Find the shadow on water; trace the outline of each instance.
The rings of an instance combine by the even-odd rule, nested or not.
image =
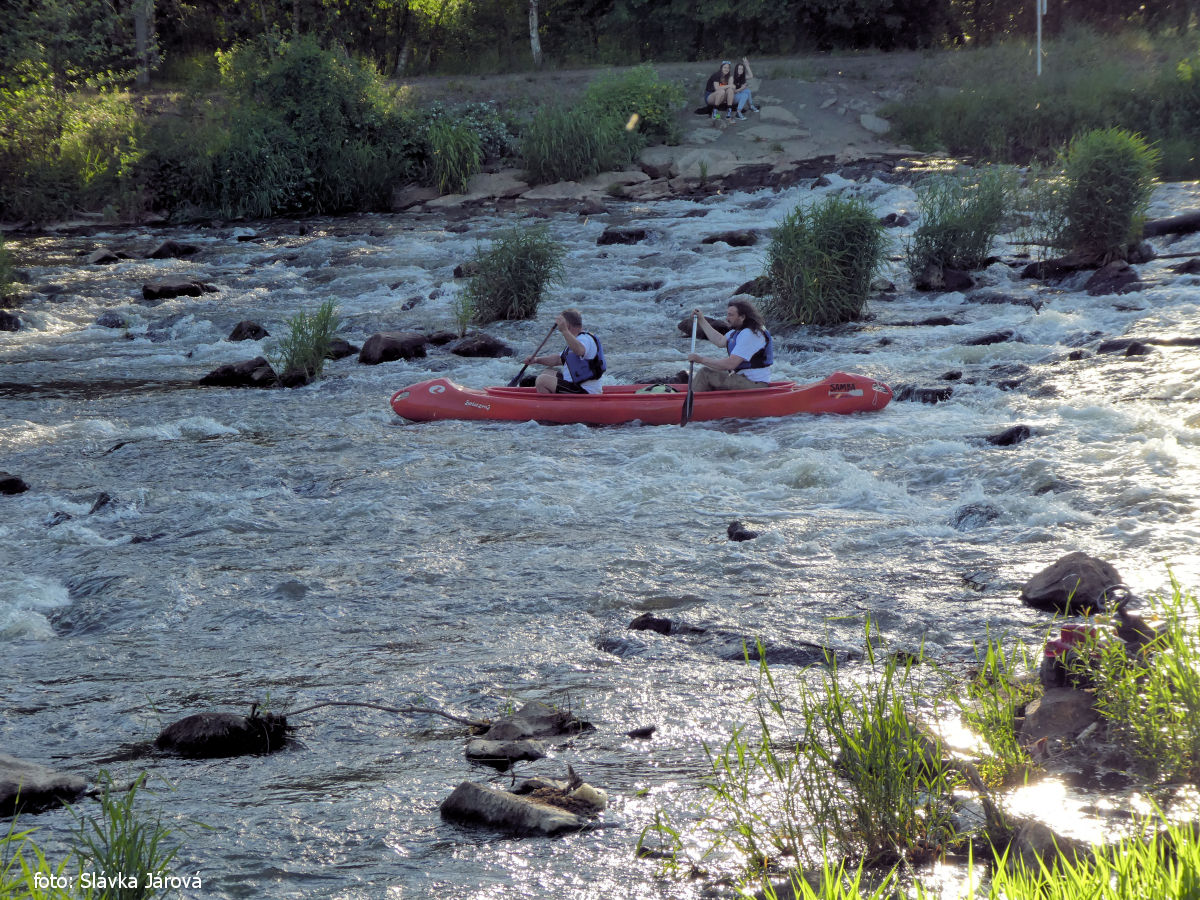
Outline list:
[[[30,384],[10,382],[0,382],[0,397],[11,398],[40,398],[94,400],[125,395],[132,396],[168,393],[199,388],[196,381],[160,381],[140,379],[115,380],[108,379],[93,381],[47,381]]]

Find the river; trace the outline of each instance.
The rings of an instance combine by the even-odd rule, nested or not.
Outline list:
[[[1145,357],[1094,353],[1103,338],[1200,338],[1200,281],[1159,259],[1140,266],[1142,292],[1090,297],[1079,278],[1055,286],[1022,279],[1009,234],[971,294],[916,294],[900,259],[910,227],[890,230],[892,292],[873,297],[865,323],[780,333],[775,377],[810,382],[842,369],[901,386],[952,388],[945,402],[894,401],[881,413],[652,427],[400,422],[387,404],[399,387],[443,373],[473,387],[508,382],[520,360],[463,359],[437,350],[426,359],[364,367],[353,357],[330,363],[322,380],[294,391],[199,388],[196,379],[218,366],[272,349],[287,317],[334,299],[348,340],[359,345],[376,330],[453,328],[454,269],[518,214],[408,214],[10,236],[7,244],[32,285],[59,285],[22,303],[20,332],[0,334],[0,467],[30,483],[29,492],[0,498],[1,751],[89,776],[104,768],[120,783],[149,771],[148,814],[158,810],[184,843],[172,871],[202,876],[201,898],[608,898],[701,896],[704,884],[663,879],[631,851],[658,805],[686,818],[706,767],[703,749],[749,719],[753,669],[729,657],[730,642],[626,631],[643,611],[749,638],[860,647],[868,614],[894,646],[918,647],[947,665],[966,665],[987,633],[1037,642],[1049,620],[1016,600],[1022,582],[1064,554],[1080,549],[1110,561],[1140,596],[1165,587],[1169,568],[1188,587],[1200,577],[1200,352],[1157,343]],[[834,192],[864,197],[881,215],[916,211],[910,186],[830,176],[828,185],[636,205],[614,201],[604,216],[557,212],[542,220],[566,249],[566,274],[533,321],[490,324],[485,330],[528,354],[560,308],[576,305],[605,344],[612,380],[669,375],[686,367],[687,341],[675,324],[696,305],[719,317],[735,287],[761,273],[765,248],[701,244],[703,237],[736,228],[767,229],[795,207]],[[462,779],[510,780],[465,762],[463,729],[440,718],[331,706],[298,718],[298,746],[273,756],[202,762],[127,755],[172,721],[199,710],[296,709],[325,700],[427,705],[485,718],[534,698],[569,708],[598,727],[517,771],[563,777],[567,763],[613,799],[599,829],[558,839],[514,839],[441,821],[437,806]],[[141,258],[166,237],[200,246],[195,257],[86,265],[85,254],[103,245]],[[140,304],[143,283],[177,275],[214,284],[218,293]],[[1171,215],[1200,204],[1197,184],[1160,187],[1150,215]],[[66,810],[27,819],[54,852],[74,826]],[[646,226],[651,236],[637,245],[599,246],[596,239],[612,223]],[[274,337],[240,344],[224,340],[240,319],[260,321]],[[1200,234],[1153,242],[1159,253],[1200,253]],[[984,438],[1023,423],[1032,437],[1009,448]],[[734,518],[762,533],[744,544],[725,539]],[[125,318],[125,329],[95,324],[106,311]],[[624,732],[653,723],[653,739],[632,740]],[[970,340],[1008,330],[1013,339],[981,345]],[[915,325],[937,315],[954,324]]]

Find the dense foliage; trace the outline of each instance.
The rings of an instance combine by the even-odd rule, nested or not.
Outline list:
[[[500,320],[530,318],[535,316],[546,287],[562,278],[564,247],[551,237],[545,225],[533,226],[517,225],[503,232],[488,250],[478,252],[473,260],[475,272],[464,291],[460,307],[477,322],[484,323]]]
[[[933,175],[917,185],[917,201],[921,214],[921,223],[914,233],[907,249],[907,265],[916,279],[930,266],[968,270],[980,267],[991,252],[992,242],[1001,231],[1003,217],[1010,210],[1013,193],[1013,179],[1009,173],[992,168],[970,181],[959,175]]]

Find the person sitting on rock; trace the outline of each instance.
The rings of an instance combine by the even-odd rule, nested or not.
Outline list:
[[[731,330],[724,335],[711,326],[698,308],[693,311],[708,340],[718,346],[726,348],[728,355],[724,358],[707,357],[693,352],[688,355],[689,362],[700,363],[703,367],[694,375],[693,391],[736,390],[768,387],[770,380],[770,368],[773,362],[773,340],[754,304],[749,301],[737,299],[729,302],[726,318]]]
[[[736,106],[736,118],[745,119],[743,112],[748,107],[753,112],[759,112],[758,107],[754,105],[748,82],[754,77],[747,60],[744,56],[742,62],[736,65],[733,71],[734,99]]]
[[[730,61],[722,61],[719,69],[710,76],[705,86],[705,101],[711,109],[713,119],[720,119],[720,106],[725,105],[728,109],[728,118],[732,118],[734,114],[734,89]]]
[[[566,309],[556,317],[556,326],[566,340],[567,347],[560,355],[531,356],[525,359],[525,365],[563,366],[563,370],[547,370],[536,376],[535,385],[539,393],[599,394],[602,389],[601,381],[606,368],[603,350],[599,340],[594,335],[584,331],[581,313],[575,309]]]

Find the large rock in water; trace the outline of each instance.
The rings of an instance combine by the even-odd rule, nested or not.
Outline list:
[[[537,701],[531,701],[511,716],[503,718],[494,723],[482,737],[486,740],[497,741],[517,741],[529,738],[541,738],[576,734],[594,729],[590,723],[580,720],[566,710],[559,710]]]
[[[87,788],[87,783],[82,777],[59,773],[41,765],[0,753],[0,817],[12,817],[18,812],[34,813],[77,800]]]
[[[1108,592],[1122,584],[1121,577],[1112,565],[1082,552],[1073,552],[1063,557],[1031,578],[1022,588],[1020,599],[1025,604],[1038,609],[1072,615],[1105,609]]]
[[[272,387],[278,382],[276,374],[266,359],[260,356],[253,359],[224,365],[219,367],[201,378],[199,384],[209,386],[247,387]]]
[[[155,740],[155,746],[160,750],[192,758],[216,758],[269,753],[277,751],[285,745],[288,733],[286,716],[271,713],[246,716],[229,713],[206,712],[188,716],[165,728]]]
[[[398,360],[409,360],[426,357],[425,346],[428,340],[425,335],[417,332],[403,331],[405,332],[380,332],[373,335],[365,342],[359,354],[358,361],[363,364],[371,365]]]
[[[585,783],[572,773],[572,780],[565,782],[542,778],[528,779],[512,793],[473,782],[463,781],[442,804],[440,810],[443,818],[463,822],[478,822],[516,834],[555,834],[583,829],[607,804],[607,794]]]

